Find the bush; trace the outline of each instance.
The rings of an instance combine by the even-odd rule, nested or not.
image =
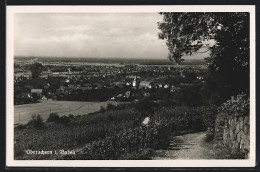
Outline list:
[[[244,93],[242,93],[235,96],[232,96],[231,99],[227,100],[226,102],[222,104],[218,110],[221,112],[228,114],[238,114],[245,115],[249,113],[249,107],[250,105],[249,96]]]
[[[75,118],[74,115],[70,114],[69,113],[69,118],[74,119]]]
[[[201,111],[204,112],[200,114],[202,114],[202,118],[203,122],[204,123],[206,127],[210,127],[212,128],[213,126],[213,129],[215,125],[215,121],[217,113],[217,107],[215,106],[207,106],[203,107],[199,107],[204,110]]]
[[[205,142],[211,142],[214,138],[214,133],[208,132],[207,134],[206,132]]]
[[[43,120],[40,115],[33,114],[31,118],[32,118],[27,124],[27,125],[32,126],[37,129],[40,129],[44,127],[45,126]]]
[[[106,110],[102,105],[99,111],[100,112],[102,113],[106,111]]]
[[[111,104],[113,103],[108,103],[108,106],[107,104],[106,110],[115,110],[116,109],[116,105]]]
[[[143,115],[141,116],[145,116],[155,113],[153,112],[157,109],[158,105],[152,101],[148,100],[144,100],[146,99],[142,100],[136,103],[135,105],[135,109],[141,113]]]
[[[19,125],[15,127],[15,129],[20,130],[22,130],[26,128],[26,125],[20,124]]]
[[[57,123],[58,122],[60,118],[58,114],[56,113],[51,113],[48,118],[46,122],[53,122]]]
[[[65,125],[69,125],[70,121],[70,117],[66,116],[62,116],[61,118],[60,116],[58,123]]]

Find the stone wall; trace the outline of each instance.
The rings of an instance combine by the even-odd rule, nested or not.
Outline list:
[[[247,153],[249,152],[250,144],[250,138],[249,127],[250,129],[249,115],[227,115],[223,113],[219,113],[221,114],[218,114],[215,123],[215,140],[218,141],[222,142],[224,146],[231,149],[236,152],[243,152]]]

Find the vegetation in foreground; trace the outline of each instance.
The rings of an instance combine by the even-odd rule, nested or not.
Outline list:
[[[21,126],[15,128],[15,143],[14,147],[15,159],[87,159],[91,160],[128,159],[149,159],[154,149],[166,147],[168,143],[168,136],[173,133],[186,130],[199,131],[203,131],[214,124],[215,112],[215,107],[165,107],[151,108],[146,112],[140,105],[136,104],[124,108],[111,105],[105,111],[83,116],[73,117],[72,115],[60,117],[56,114],[50,114],[46,123],[43,123],[39,116],[34,116],[27,125]],[[39,151],[44,150],[50,151],[61,150],[77,150],[75,154],[62,156],[58,154],[40,155],[27,154],[25,150],[35,150]]]

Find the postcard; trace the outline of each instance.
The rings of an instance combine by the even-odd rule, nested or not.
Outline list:
[[[92,6],[7,6],[7,41],[6,66],[7,70],[6,125],[6,158],[8,167],[210,167],[255,167],[255,19],[255,7],[251,5],[224,5],[220,6],[208,5],[178,5]]]

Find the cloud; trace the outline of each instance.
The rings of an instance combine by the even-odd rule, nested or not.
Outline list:
[[[168,51],[164,41],[158,39],[157,34],[159,31],[157,28],[157,23],[162,17],[156,13],[109,13],[109,14],[93,13],[79,14],[20,14],[15,16],[15,31],[14,35],[15,47],[15,55],[54,56],[67,56],[74,57],[81,56],[85,57],[89,56],[94,57],[138,57],[157,58],[158,56],[166,58]]]

